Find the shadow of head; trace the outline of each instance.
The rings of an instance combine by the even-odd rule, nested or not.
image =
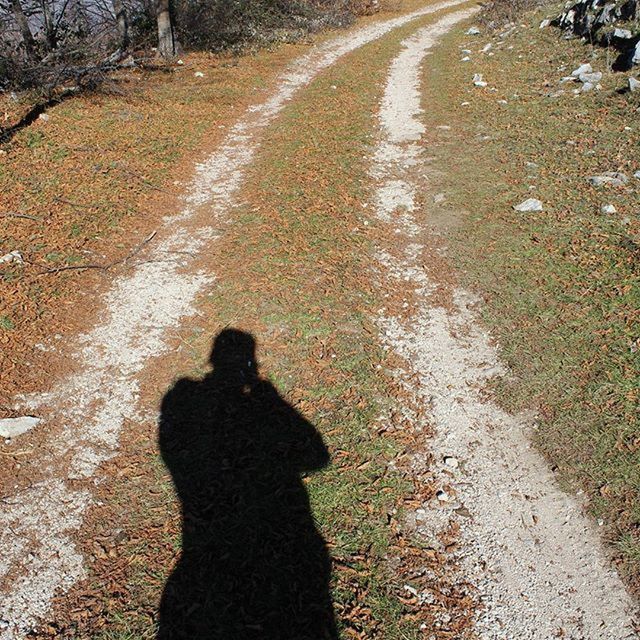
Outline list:
[[[215,373],[220,375],[220,378],[230,384],[246,384],[256,380],[258,373],[258,367],[256,359],[256,341],[251,334],[237,329],[227,328],[220,332],[214,340],[209,360]]]

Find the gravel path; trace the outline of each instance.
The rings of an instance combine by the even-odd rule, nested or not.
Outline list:
[[[380,138],[371,173],[378,182],[375,202],[377,217],[390,225],[405,242],[395,256],[387,250],[378,256],[388,277],[409,285],[422,301],[409,321],[393,317],[379,317],[387,345],[403,357],[412,369],[406,373],[419,381],[418,399],[429,406],[436,439],[428,443],[441,466],[435,475],[441,487],[437,497],[418,514],[424,534],[431,539],[452,520],[460,525],[462,542],[458,557],[462,576],[474,584],[481,606],[475,627],[480,639],[542,639],[561,638],[598,640],[632,638],[633,605],[615,571],[609,566],[593,525],[583,514],[577,500],[559,490],[546,463],[530,445],[526,434],[533,417],[508,415],[482,393],[487,381],[506,372],[489,337],[477,319],[478,300],[464,290],[453,291],[453,309],[443,309],[428,299],[439,283],[430,281],[420,265],[429,260],[419,240],[421,228],[416,212],[417,183],[424,184],[425,162],[417,143],[425,129],[420,120],[420,67],[425,55],[440,35],[472,11],[455,12],[403,41],[404,48],[391,65],[380,113]]]

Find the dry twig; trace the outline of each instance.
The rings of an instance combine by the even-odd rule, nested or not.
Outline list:
[[[40,275],[49,274],[72,270],[96,269],[103,270],[108,270],[120,264],[124,264],[141,251],[143,247],[147,245],[157,234],[157,230],[155,230],[123,258],[114,261],[105,265],[96,263],[81,265],[71,265],[54,268],[43,271]]]

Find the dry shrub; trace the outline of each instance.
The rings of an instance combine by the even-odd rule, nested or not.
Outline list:
[[[346,0],[323,0],[312,2],[301,0],[206,0],[177,0],[175,10],[178,38],[182,46],[188,49],[216,51],[241,50],[247,47],[257,47],[279,42],[296,40],[308,33],[315,32],[327,27],[345,26],[351,22],[354,14]]]
[[[493,24],[499,26],[508,23],[517,22],[522,14],[539,6],[544,3],[544,0],[494,0],[485,4],[479,20],[484,24],[489,25]]]
[[[33,42],[29,45],[21,34],[20,23],[10,9],[10,3],[0,5],[0,90],[38,90],[47,98],[61,86],[97,86],[130,51],[148,51],[157,42],[154,0],[121,0],[129,23],[127,36],[121,42],[115,15],[108,8],[114,0],[109,0],[97,18],[90,10],[96,0],[70,0],[61,4],[55,0],[18,0],[30,22]],[[173,10],[177,39],[184,50],[227,51],[235,52],[281,42],[290,42],[326,28],[345,27],[357,16],[399,9],[401,0],[173,0]],[[43,18],[47,6],[56,26],[53,34],[45,33]]]

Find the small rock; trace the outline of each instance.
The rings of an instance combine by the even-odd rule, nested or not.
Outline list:
[[[454,510],[459,515],[463,517],[470,518],[472,517],[472,515],[468,508],[463,505],[462,505]]]
[[[487,82],[482,80],[482,74],[475,73],[473,77],[473,82],[476,87],[485,87],[487,86]]]
[[[33,416],[23,416],[21,417],[0,419],[0,437],[5,438],[12,438],[23,434],[31,430],[41,422],[41,419]]]
[[[466,31],[466,35],[478,35],[480,34],[480,30],[476,27],[475,26],[470,28]]]
[[[633,177],[637,179],[640,179],[640,170],[635,172],[634,171]]]
[[[615,38],[624,39],[631,39],[632,37],[632,33],[630,30],[621,28],[615,28],[613,35]]]
[[[196,71],[195,73],[194,71],[194,77],[198,78],[202,78],[204,77],[204,73],[200,71]]]
[[[508,101],[503,99],[497,100],[498,104],[507,105],[508,103]]]
[[[529,169],[535,169],[539,168],[539,165],[537,163],[528,161],[526,163],[525,161],[525,166]]]
[[[594,89],[594,85],[593,84],[589,82],[585,82],[582,86],[580,92],[588,92]]]
[[[50,120],[50,116],[49,115],[45,113],[41,113],[38,117],[40,121],[46,122]]]
[[[461,52],[463,54],[468,55],[472,53],[472,51],[468,49],[462,49]]]
[[[449,497],[447,493],[443,490],[438,490],[436,494],[437,499],[442,502],[446,502],[449,501]]]
[[[492,47],[492,43],[488,43],[481,49],[481,53],[485,53],[489,51]]]
[[[9,626],[9,621],[8,621],[4,619],[0,619],[0,630],[6,630]]]
[[[550,25],[551,24],[551,20],[549,19],[545,19],[540,22],[539,29],[544,29]]]
[[[178,59],[180,60],[177,60],[176,64],[181,66],[184,65],[184,61],[182,59]]]
[[[601,175],[588,177],[588,181],[594,186],[599,187],[610,185],[609,186],[621,187],[628,183],[628,177],[624,174],[620,172],[606,172]]]
[[[512,208],[519,212],[539,212],[543,211],[543,205],[541,201],[537,199],[533,198],[529,198]]]
[[[594,72],[592,73],[583,73],[579,74],[578,78],[581,82],[586,83],[590,83],[594,85],[598,83],[602,78],[602,72]]]
[[[470,104],[471,103],[467,101],[463,101],[465,102],[462,102],[460,106],[469,106]]]
[[[575,78],[579,77],[582,74],[588,73],[592,73],[593,71],[592,66],[588,63],[586,63],[581,65],[573,71],[572,71],[571,75]]]
[[[23,263],[23,259],[21,254],[18,250],[14,250],[0,257],[0,264],[6,263],[10,263],[15,262],[21,264]]]
[[[471,60],[472,59],[468,56],[463,56],[465,57],[461,58],[461,61],[466,62]]]
[[[452,456],[445,456],[443,460],[445,465],[449,467],[454,469],[459,467],[459,464],[458,459]]]
[[[614,214],[618,211],[617,210],[615,206],[611,204],[605,204],[601,206],[600,210],[602,214],[609,215]]]
[[[640,90],[640,81],[633,77],[629,77],[628,80],[628,85],[630,92],[635,92],[639,90]]]
[[[512,26],[499,34],[499,38],[504,39],[508,37],[514,32],[516,28],[515,26]]]

